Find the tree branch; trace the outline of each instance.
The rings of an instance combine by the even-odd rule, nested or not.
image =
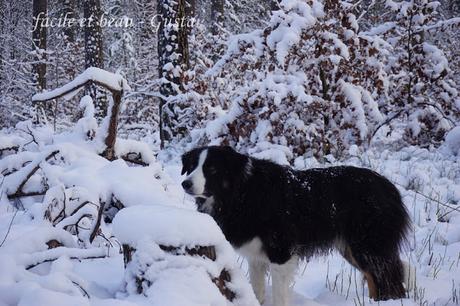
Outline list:
[[[28,256],[32,257],[28,260],[31,263],[26,263],[26,270],[29,270],[37,266],[46,262],[51,262],[58,259],[62,256],[67,256],[70,258],[68,259],[77,260],[94,259],[107,257],[106,250],[101,248],[89,249],[68,248],[64,247],[59,247],[41,252],[33,253]]]
[[[12,198],[24,196],[40,195],[44,193],[42,192],[37,192],[25,193],[23,192],[23,188],[27,182],[36,172],[40,167],[40,163],[44,161],[42,160],[36,162],[36,164],[21,182],[14,192],[10,192],[9,190],[8,194],[7,192],[8,198]],[[45,161],[47,161],[59,153],[59,150],[55,150],[48,154],[44,160]]]
[[[393,120],[400,116],[400,115],[406,110],[402,109],[392,116],[388,118],[382,123],[376,127],[376,128],[373,132],[369,140],[369,144],[370,143],[372,139],[375,135],[379,129],[391,122]]]

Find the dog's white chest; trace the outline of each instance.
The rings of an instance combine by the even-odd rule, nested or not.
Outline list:
[[[268,258],[263,249],[262,241],[257,237],[256,237],[244,244],[240,247],[236,249],[238,253],[239,253],[243,256],[251,260],[263,261],[268,262]]]

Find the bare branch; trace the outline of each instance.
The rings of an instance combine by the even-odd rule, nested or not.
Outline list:
[[[92,243],[99,231],[101,222],[102,214],[103,216],[104,203],[100,203],[96,222],[90,235],[90,240],[89,238],[90,243]]]
[[[7,194],[9,198],[12,198],[24,196],[29,196],[43,194],[40,190],[40,192],[25,193],[23,192],[23,188],[28,181],[36,172],[40,167],[40,165],[43,160],[38,160],[40,161],[36,161],[36,164],[21,182],[15,191],[8,191]],[[47,161],[59,153],[59,150],[55,150],[48,154],[44,160],[45,161]]]
[[[75,285],[83,292],[84,296],[88,298],[89,300],[90,298],[90,296],[86,290],[78,283],[72,280],[72,283]]]
[[[11,220],[6,233],[5,236],[0,244],[0,247],[2,247],[7,238],[9,234],[14,220],[16,216],[18,211],[19,211],[17,208]]]
[[[67,256],[73,260],[81,260],[92,259],[103,258],[107,257],[106,250],[101,248],[89,249],[70,248],[62,247],[55,248],[40,252],[30,254],[30,259],[26,260],[30,262],[26,264],[26,269],[29,270],[41,264],[46,262],[50,262],[56,260],[62,256]]]
[[[83,87],[91,83],[93,83],[107,89],[112,92],[121,92],[125,89],[130,89],[125,79],[119,75],[94,67],[90,67],[82,73],[69,83],[61,87],[48,92],[36,94],[32,97],[32,102],[43,102],[59,98],[67,95],[78,90]],[[116,81],[109,81],[113,79]]]

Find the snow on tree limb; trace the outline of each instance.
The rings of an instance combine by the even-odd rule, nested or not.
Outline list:
[[[61,97],[67,98],[90,82],[94,83],[110,90],[120,92],[130,90],[130,88],[126,80],[121,75],[112,73],[96,67],[90,67],[78,76],[72,81],[63,86],[48,92],[35,94],[32,98],[32,102],[41,102],[50,100]]]
[[[23,188],[27,182],[35,173],[40,167],[40,165],[44,160],[45,162],[60,152],[57,150],[53,150],[50,152],[46,152],[40,155],[33,161],[24,167],[20,170],[12,174],[5,179],[5,186],[6,192],[8,196],[12,196],[20,194],[23,194]]]
[[[89,259],[102,258],[107,257],[107,249],[101,248],[81,249],[77,248],[57,247],[52,249],[34,253],[30,254],[23,254],[19,257],[19,261],[23,263],[26,267],[26,269],[30,269],[42,263],[47,262],[54,261],[62,256],[66,256],[72,259]]]

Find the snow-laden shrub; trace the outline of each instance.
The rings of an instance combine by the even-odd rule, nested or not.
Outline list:
[[[390,78],[390,95],[385,108],[390,117],[401,117],[405,125],[405,140],[411,144],[425,146],[432,144],[440,145],[446,132],[452,128],[460,117],[460,98],[458,92],[458,87],[453,78],[453,72],[450,70],[448,60],[443,50],[429,40],[430,33],[442,31],[447,27],[458,27],[460,20],[442,21],[437,11],[440,2],[427,0],[407,1],[398,1],[387,0],[386,5],[392,12],[390,19],[382,34],[392,47],[392,51],[389,57],[389,65],[385,68]]]
[[[434,23],[435,4],[427,1],[399,2],[387,1],[388,13],[381,20],[388,21],[365,31],[360,30],[355,12],[356,6],[350,1],[285,0],[280,2],[280,10],[274,12],[267,28],[230,37],[227,50],[218,62],[204,74],[210,60],[197,61],[196,69],[191,72],[185,93],[174,97],[174,104],[182,108],[178,123],[182,131],[189,135],[188,145],[219,144],[230,144],[243,151],[255,153],[265,151],[270,146],[283,146],[294,153],[288,160],[303,155],[317,157],[331,154],[343,158],[350,146],[355,145],[364,150],[381,127],[395,123],[404,128],[403,141],[421,145],[439,144],[458,116],[460,103],[456,84],[452,81],[447,59],[442,50],[425,38],[427,32],[455,25],[450,21]]]
[[[386,97],[388,85],[382,57],[386,43],[380,39],[369,35],[361,35],[351,5],[344,1],[329,1],[324,5],[318,1],[286,1],[280,3],[281,10],[275,11],[267,28],[233,37],[225,54],[207,74],[206,84],[207,88],[200,100],[194,104],[195,116],[206,123],[204,129],[191,135],[195,141],[230,144],[245,150],[266,143],[288,147],[297,155],[321,156],[330,153],[340,156],[352,143],[363,147],[367,144],[375,129],[384,119],[378,107]]]

